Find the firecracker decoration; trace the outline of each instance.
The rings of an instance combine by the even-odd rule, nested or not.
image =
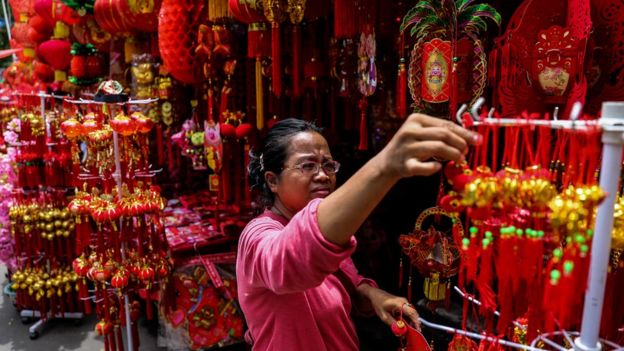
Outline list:
[[[499,27],[501,22],[501,15],[489,4],[476,4],[471,1],[423,1],[414,6],[403,18],[400,29],[403,36],[409,28],[409,33],[416,41],[411,55],[409,67],[409,86],[415,109],[421,111],[425,108],[424,102],[436,103],[449,102],[450,111],[456,111],[457,103],[472,101],[481,96],[485,87],[487,70],[485,53],[478,35],[487,29],[486,19],[490,19]],[[472,87],[465,86],[472,80]],[[462,65],[464,70],[460,71]]]

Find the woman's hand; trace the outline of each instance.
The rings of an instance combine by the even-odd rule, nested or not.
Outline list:
[[[402,313],[404,320],[413,327],[420,331],[420,326],[419,315],[412,305],[403,297],[399,297],[391,294],[383,290],[367,285],[367,288],[361,291],[370,301],[373,308],[378,317],[384,322],[390,326],[397,321],[396,317]]]
[[[432,175],[441,169],[441,161],[462,161],[468,150],[468,146],[481,143],[481,136],[463,128],[450,121],[419,114],[411,114],[388,144],[377,156],[381,161],[380,166],[392,176],[400,178],[419,175]]]

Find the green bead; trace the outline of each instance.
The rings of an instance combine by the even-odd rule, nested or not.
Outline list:
[[[517,229],[516,232],[516,234],[520,237],[522,237],[524,233],[525,232],[521,229]]]
[[[585,241],[586,241],[584,236],[580,234],[577,234],[575,237],[575,241],[578,243],[585,243]]]
[[[573,261],[567,260],[564,263],[563,268],[564,266],[564,274],[566,275],[570,275],[574,267],[574,265]]]
[[[555,269],[551,271],[550,275],[550,279],[553,281],[557,281],[559,280],[561,276],[561,272],[559,270]]]
[[[492,233],[490,231],[486,231],[485,233],[485,237],[489,239],[492,239]]]
[[[471,235],[472,234],[476,234],[478,233],[478,229],[475,227],[470,227],[469,231]]]
[[[468,246],[470,245],[470,239],[466,238],[463,238],[462,241],[462,245],[467,247]]]
[[[540,236],[540,238],[544,237],[545,234],[544,231],[541,230],[537,232],[539,238]]]
[[[582,253],[587,253],[589,250],[588,246],[584,244],[580,246],[580,249]]]
[[[516,230],[515,226],[511,226],[509,227],[508,228],[509,232],[512,233],[516,231]]]
[[[488,248],[486,247],[490,244],[490,240],[488,238],[484,238],[482,241],[482,244],[484,248]]]
[[[592,235],[593,237],[593,230],[591,229],[587,229],[587,235],[591,237]]]
[[[562,257],[562,250],[559,248],[557,248],[553,250],[553,256],[558,258]]]

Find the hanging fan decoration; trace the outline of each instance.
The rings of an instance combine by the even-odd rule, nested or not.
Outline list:
[[[432,0],[424,0],[415,5],[403,18],[400,29],[403,36],[409,28],[409,33],[416,41],[412,50],[408,72],[408,83],[415,110],[422,111],[427,109],[426,103],[433,104],[448,103],[450,111],[455,111],[458,103],[472,101],[481,96],[485,87],[487,75],[486,58],[479,35],[487,29],[486,19],[490,19],[499,27],[501,22],[501,15],[489,4],[476,4],[469,0],[452,1]],[[472,86],[466,86],[471,80],[473,76]],[[469,73],[461,67],[468,67]]]

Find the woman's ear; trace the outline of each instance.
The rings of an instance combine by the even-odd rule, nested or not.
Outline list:
[[[264,176],[267,184],[272,193],[276,193],[277,191],[278,177],[274,172],[268,171],[266,171]]]

